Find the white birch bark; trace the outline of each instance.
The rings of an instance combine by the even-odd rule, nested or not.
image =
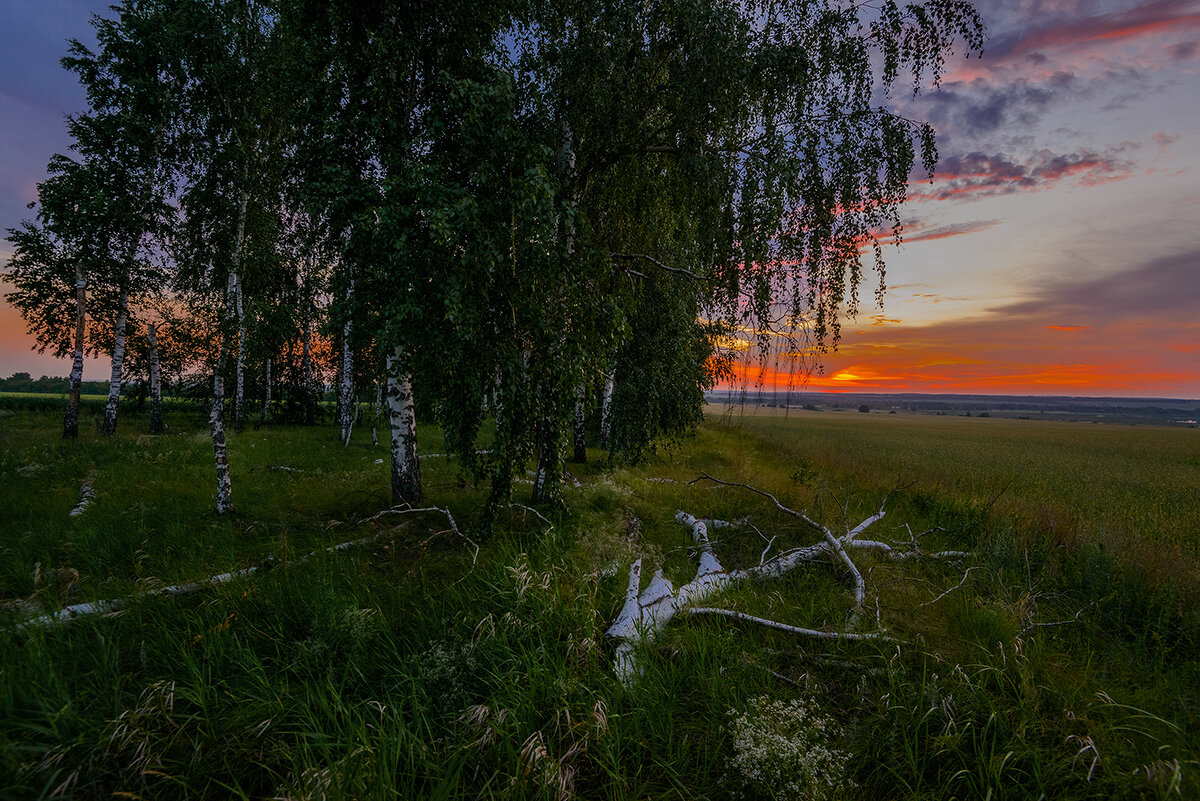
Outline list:
[[[123,288],[119,296],[118,312],[114,329],[114,344],[111,363],[112,367],[111,372],[109,390],[101,432],[105,436],[112,436],[116,429],[123,368],[128,312],[128,294]]]
[[[602,447],[611,449],[612,406],[615,378],[615,366],[606,373],[602,394],[600,434]]]
[[[393,505],[414,504],[421,502],[422,494],[414,405],[410,378],[405,369],[405,356],[402,348],[398,345],[392,354],[388,355],[386,362],[387,380],[387,394],[391,439],[391,484]]]
[[[83,375],[84,343],[86,320],[86,293],[87,281],[81,265],[77,262],[75,266],[76,316],[76,325],[74,343],[74,356],[70,378],[68,404],[63,423],[63,439],[77,439],[82,377]]]
[[[719,615],[767,626],[805,636],[828,639],[859,640],[891,640],[881,632],[864,633],[820,631],[780,623],[733,611],[708,608],[699,605],[726,588],[749,580],[777,578],[804,564],[834,560],[850,566],[855,600],[853,613],[861,607],[863,588],[861,573],[846,552],[855,549],[874,552],[886,558],[899,561],[912,558],[961,559],[971,555],[963,552],[921,553],[915,542],[908,550],[902,550],[882,542],[857,539],[866,529],[884,516],[884,506],[840,537],[801,513],[787,509],[770,495],[747,485],[717,481],[726,485],[744,487],[774,500],[778,507],[805,520],[820,531],[824,540],[811,545],[789,550],[767,560],[765,552],[758,565],[746,569],[726,570],[717,559],[708,536],[708,528],[732,525],[724,521],[701,520],[682,511],[677,512],[675,521],[689,528],[701,553],[695,578],[677,588],[658,570],[645,590],[639,592],[642,560],[638,558],[630,568],[626,599],[621,611],[606,633],[619,641],[614,660],[614,670],[623,682],[631,683],[640,672],[635,652],[642,643],[650,642],[678,613]]]
[[[224,514],[232,510],[232,492],[230,471],[228,462],[224,421],[224,372],[227,368],[230,354],[229,334],[236,314],[236,307],[248,195],[244,190],[241,197],[232,262],[226,288],[226,310],[219,355],[214,375],[214,395],[209,418],[217,480],[216,507],[217,514]]]
[[[164,429],[162,415],[161,380],[156,330],[155,324],[148,324],[147,329],[150,390],[151,401],[150,416],[150,434],[160,434]]]

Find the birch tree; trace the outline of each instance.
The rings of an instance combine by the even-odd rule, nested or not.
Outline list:
[[[226,380],[233,377],[234,428],[242,426],[247,327],[247,267],[274,259],[275,218],[283,211],[271,181],[277,176],[282,115],[277,91],[280,63],[277,57],[274,12],[267,4],[253,0],[162,0],[170,15],[181,88],[176,102],[188,112],[178,120],[184,148],[177,165],[182,183],[183,226],[178,252],[181,285],[223,292],[223,310],[219,325],[219,346],[213,372],[213,397],[209,416],[217,478],[216,510],[222,514],[232,509],[232,490],[226,448],[225,414]]]

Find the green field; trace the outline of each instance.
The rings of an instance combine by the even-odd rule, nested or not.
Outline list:
[[[58,440],[59,412],[5,406],[0,417],[0,797],[287,798],[771,798],[805,772],[796,747],[819,718],[830,753],[809,798],[1184,798],[1200,796],[1200,569],[1200,431],[903,414],[714,412],[695,437],[637,467],[569,466],[582,487],[567,487],[563,510],[505,509],[490,533],[477,530],[486,489],[444,456],[437,430],[420,429],[427,502],[451,511],[469,542],[453,533],[440,513],[368,520],[388,504],[386,452],[361,425],[345,449],[331,427],[266,427],[231,437],[235,515],[213,514],[211,448],[204,419],[184,407],[170,417],[171,434],[150,438],[144,417],[125,415],[116,438],[102,441],[85,418],[77,443]],[[870,591],[860,630],[884,629],[896,642],[827,642],[709,617],[678,617],[639,658],[645,673],[629,687],[613,676],[607,629],[622,605],[628,565],[637,554],[679,584],[694,576],[697,556],[674,510],[754,524],[721,532],[714,547],[727,567],[756,564],[769,538],[775,552],[820,538],[745,489],[686,483],[702,473],[763,488],[836,530],[873,512],[889,490],[888,513],[870,536],[898,542],[931,527],[924,548],[972,550],[965,563],[858,558]],[[842,571],[821,564],[727,590],[713,605],[798,626],[838,632],[849,624],[850,591]],[[131,597],[123,611],[46,627],[20,624],[69,603]],[[254,565],[259,573],[182,596],[147,595],[153,589]],[[82,515],[69,517],[86,482],[96,498]],[[788,728],[796,709],[808,709],[809,723]],[[365,539],[333,554],[327,546]]]

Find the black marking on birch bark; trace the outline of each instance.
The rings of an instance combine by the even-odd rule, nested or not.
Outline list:
[[[147,328],[150,391],[151,401],[149,430],[151,434],[160,434],[164,429],[162,414],[161,381],[159,357],[155,324],[150,323]]]
[[[389,417],[391,460],[391,484],[393,505],[420,503],[422,496],[422,489],[414,409],[411,382],[407,374],[403,372],[404,354],[402,348],[398,347],[387,358],[387,373],[388,377],[387,398]]]
[[[111,362],[112,366],[109,387],[101,433],[105,436],[111,436],[115,434],[117,423],[120,393],[122,378],[128,314],[128,295],[123,287],[119,295],[118,313],[114,329],[114,345]]]

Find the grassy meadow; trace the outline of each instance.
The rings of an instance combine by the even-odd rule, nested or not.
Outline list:
[[[896,414],[732,412],[716,408],[695,436],[635,467],[607,466],[596,449],[588,465],[572,465],[562,510],[508,508],[486,535],[476,527],[487,490],[441,452],[439,432],[419,429],[427,502],[450,511],[468,539],[454,534],[442,513],[376,517],[389,504],[387,449],[371,444],[368,418],[343,448],[332,426],[251,428],[229,439],[235,513],[213,513],[213,467],[206,421],[190,406],[170,409],[168,434],[150,437],[145,416],[125,413],[115,439],[101,440],[85,414],[76,443],[59,440],[61,410],[0,399],[0,798],[513,798],[1144,799],[1200,797],[1200,430]],[[889,561],[857,554],[870,591],[860,630],[884,629],[893,641],[821,641],[726,619],[680,616],[640,655],[644,674],[628,687],[613,676],[607,628],[623,604],[629,563],[639,555],[679,585],[695,576],[697,555],[674,511],[754,524],[715,532],[715,548],[727,568],[757,564],[763,554],[814,542],[820,537],[747,490],[690,482],[702,473],[766,489],[839,532],[873,512],[888,493],[887,516],[870,530],[873,539],[903,542],[928,528],[924,550],[969,550],[968,561]],[[849,625],[851,587],[833,565],[813,564],[778,579],[737,585],[711,604],[797,626],[837,631]],[[125,609],[50,626],[22,624],[70,603],[131,597]],[[148,594],[156,588],[255,565],[259,572],[182,596]],[[96,496],[84,513],[70,517],[85,482]]]

